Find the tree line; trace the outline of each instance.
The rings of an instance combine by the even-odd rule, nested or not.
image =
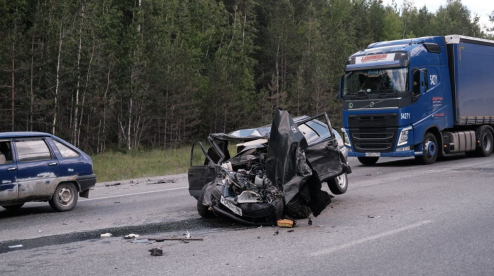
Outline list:
[[[435,13],[424,7],[417,9],[410,0],[399,6],[395,3],[384,5],[380,0],[48,0],[0,0],[0,131],[42,131],[52,133],[91,153],[99,153],[107,150],[141,148],[168,148],[191,142],[212,132],[226,132],[236,129],[269,124],[275,107],[283,107],[295,115],[313,115],[326,110],[335,125],[340,125],[341,105],[338,99],[339,82],[349,55],[377,41],[435,35],[455,34],[491,38],[480,25],[478,16],[472,14],[460,0],[450,0]],[[494,11],[490,18],[494,22]]]

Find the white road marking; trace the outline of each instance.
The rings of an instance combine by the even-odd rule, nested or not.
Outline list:
[[[91,201],[95,200],[108,199],[113,198],[130,196],[146,194],[153,193],[171,191],[184,189],[188,189],[188,187],[181,187],[179,188],[175,188],[159,190],[144,192],[129,194],[118,195],[112,196],[95,198],[83,199],[81,197],[80,201]]]
[[[427,224],[431,223],[433,222],[428,220],[406,226],[379,234],[360,239],[349,243],[330,248],[314,252],[309,255],[313,256],[317,256],[330,254],[334,252],[352,247],[366,242],[376,240],[405,231],[420,227]]]

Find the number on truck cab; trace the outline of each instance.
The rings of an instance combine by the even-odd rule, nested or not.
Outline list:
[[[401,113],[401,119],[410,119],[410,113]]]

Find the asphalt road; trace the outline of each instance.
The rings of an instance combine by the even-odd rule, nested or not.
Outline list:
[[[219,219],[207,220],[199,218],[195,209],[196,200],[188,195],[186,175],[163,177],[175,183],[157,183],[160,178],[147,179],[106,187],[110,183],[101,183],[91,192],[89,200],[81,200],[74,211],[63,213],[55,213],[45,203],[31,203],[17,212],[0,209],[0,275],[143,275],[259,275],[263,274],[320,275],[494,275],[494,156],[486,158],[469,158],[459,154],[429,166],[416,166],[413,159],[385,159],[375,166],[365,167],[351,159],[354,174],[349,175],[349,188],[346,194],[335,197],[329,207],[308,226],[307,219],[299,221],[293,232],[275,227],[247,227]],[[132,232],[149,236],[180,236],[187,230],[195,237],[203,237],[205,241],[149,243],[131,243],[121,237]],[[160,257],[150,256],[148,250],[160,246],[165,254]],[[113,238],[98,238],[100,233],[113,232]],[[23,244],[21,249],[8,249],[8,245]]]

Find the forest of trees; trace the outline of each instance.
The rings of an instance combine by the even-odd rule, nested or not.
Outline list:
[[[0,0],[0,131],[42,131],[52,133],[93,154],[116,149],[147,148],[168,148],[188,143],[211,132],[222,132],[270,123],[275,107],[285,108],[293,115],[312,115],[326,110],[335,125],[340,125],[341,105],[337,95],[339,80],[349,55],[376,41],[435,35],[458,34],[491,39],[489,32],[484,32],[478,18],[459,0],[450,0],[436,12],[431,12],[425,7],[418,9],[408,0],[401,6],[394,4],[386,6],[379,0],[14,0]],[[494,11],[490,19],[494,22]]]

